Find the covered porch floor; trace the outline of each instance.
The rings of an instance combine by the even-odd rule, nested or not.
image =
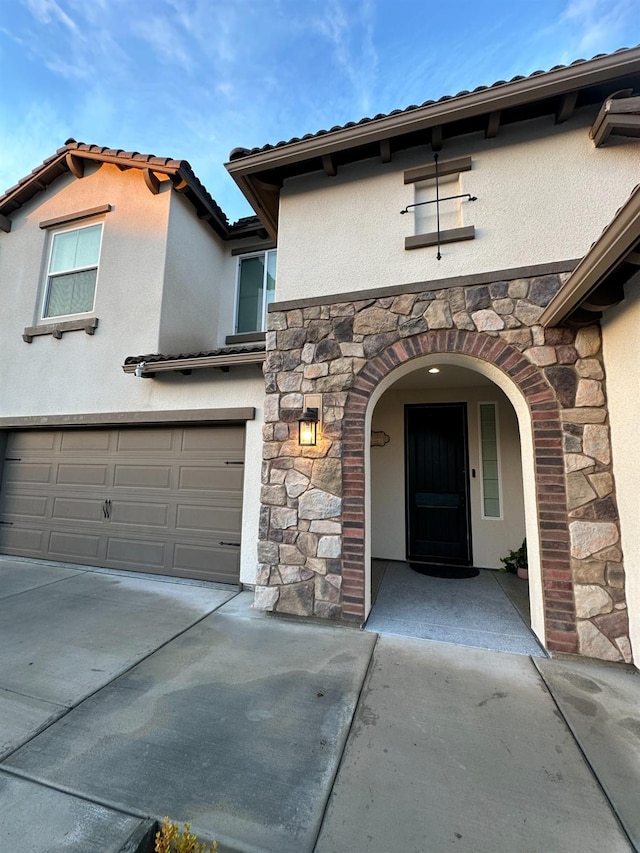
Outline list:
[[[529,627],[528,583],[514,575],[483,568],[476,577],[457,579],[431,577],[414,572],[406,562],[372,559],[372,609],[365,626],[365,630],[383,634],[425,639],[477,648],[541,657],[548,657]]]

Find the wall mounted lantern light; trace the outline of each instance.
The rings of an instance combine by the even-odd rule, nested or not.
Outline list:
[[[318,408],[311,407],[307,407],[299,420],[299,446],[315,446],[317,443],[317,429],[319,418]]]

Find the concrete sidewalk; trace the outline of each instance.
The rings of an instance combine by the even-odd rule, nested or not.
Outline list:
[[[285,621],[252,611],[250,594],[124,575],[0,559],[0,771],[1,847],[33,853],[133,853],[149,822],[166,814],[178,822],[188,821],[203,838],[218,838],[222,850],[354,853],[375,850],[403,853],[457,849],[471,853],[529,851],[626,851],[640,848],[640,679],[628,670],[582,663],[530,658],[420,640],[380,637],[353,629]]]

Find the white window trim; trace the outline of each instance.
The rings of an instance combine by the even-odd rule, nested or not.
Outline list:
[[[104,221],[87,222],[80,225],[74,224],[67,227],[51,229],[49,233],[49,243],[40,311],[39,322],[44,323],[57,322],[66,319],[86,316],[95,312],[96,293],[98,289],[104,229]],[[52,275],[50,271],[55,235],[80,230],[100,224],[100,240],[98,250],[98,260],[95,266],[75,268],[67,272],[79,272],[96,268],[96,280],[94,290],[92,307],[84,312],[78,312],[70,314],[48,316],[45,313]],[[65,274],[58,272],[53,275]]]
[[[236,272],[236,278],[234,300],[234,310],[233,335],[259,333],[266,331],[267,309],[267,287],[268,265],[268,256],[271,254],[277,254],[277,248],[248,252],[237,257]],[[247,332],[238,332],[239,310],[240,276],[241,265],[242,261],[254,257],[259,257],[264,255],[265,261],[264,266],[263,289],[262,318],[262,323],[261,328]],[[276,276],[277,274],[277,265],[276,267]]]
[[[501,450],[499,416],[499,409],[497,401],[479,401],[477,405],[478,431],[478,443],[480,479],[480,493],[481,519],[488,521],[504,521],[504,506],[502,480],[501,459]],[[488,516],[485,514],[484,491],[484,479],[482,437],[481,408],[484,404],[493,406],[495,415],[496,443],[496,448],[498,479],[498,497],[500,512],[499,516]]]

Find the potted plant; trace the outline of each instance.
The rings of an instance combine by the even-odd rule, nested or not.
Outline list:
[[[527,556],[526,537],[518,550],[511,550],[506,557],[500,558],[503,567],[501,571],[516,573],[521,579],[528,579],[528,561]]]

